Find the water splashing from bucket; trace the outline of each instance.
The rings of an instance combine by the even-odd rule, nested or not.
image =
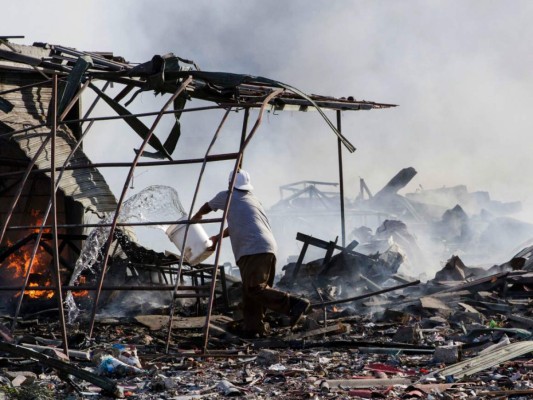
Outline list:
[[[179,199],[177,191],[171,187],[160,185],[155,185],[146,188],[137,194],[124,201],[117,221],[121,223],[167,221],[178,221],[186,218],[186,213]],[[75,264],[74,271],[68,285],[74,285],[82,272],[88,270],[95,272],[95,267],[101,257],[105,244],[108,239],[110,230],[110,226],[101,226],[92,230],[86,240],[79,257]],[[183,245],[184,224],[178,225],[167,225],[163,224],[150,226],[163,230],[181,251]],[[196,235],[200,235],[203,241],[203,251],[211,245],[207,235],[199,225],[190,225],[187,243],[183,252],[186,261],[191,243],[195,243]],[[65,305],[68,311],[68,320],[72,323],[79,315],[79,310],[70,291],[65,296]],[[103,220],[101,224],[110,224],[115,214],[111,214]]]

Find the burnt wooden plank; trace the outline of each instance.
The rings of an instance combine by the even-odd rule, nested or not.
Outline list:
[[[169,316],[163,315],[140,315],[135,317],[136,321],[152,330],[158,330],[168,325]],[[172,329],[203,329],[205,324],[205,315],[200,317],[192,317],[184,318],[174,317],[172,324]],[[226,323],[232,321],[230,318],[220,315],[213,315],[211,318],[211,323],[215,322]]]

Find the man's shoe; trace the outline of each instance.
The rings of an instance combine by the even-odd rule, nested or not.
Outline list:
[[[261,330],[251,330],[245,329],[242,322],[238,323],[239,322],[234,322],[227,325],[227,331],[241,338],[246,339],[253,339],[262,338],[268,335],[269,331],[269,326],[265,326],[265,328]]]
[[[290,320],[290,328],[294,327],[299,322],[310,307],[310,303],[308,300],[300,298],[295,298],[291,297],[290,302],[291,305],[289,314]]]

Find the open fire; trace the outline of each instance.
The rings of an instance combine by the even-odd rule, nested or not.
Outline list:
[[[41,287],[52,287],[54,280],[52,275],[53,267],[53,256],[49,254],[41,244],[38,248],[32,262],[32,253],[34,250],[34,242],[30,242],[22,246],[7,257],[2,264],[2,277],[4,282],[13,286],[22,286],[29,273],[28,286],[25,291],[25,295],[32,299],[52,299],[55,294],[55,290],[42,290]],[[38,226],[42,225],[43,219],[39,210],[32,210],[31,215],[34,220],[34,225]],[[89,291],[76,291],[72,293],[76,297],[87,296]],[[81,276],[78,283],[85,284],[85,277]],[[12,242],[8,240],[6,245],[9,247],[13,246]],[[40,228],[35,228],[31,233],[38,233]],[[50,233],[51,229],[44,229],[42,233]],[[19,291],[15,296],[15,298],[19,297],[21,293]],[[40,287],[39,291],[31,288]]]
[[[32,262],[32,255],[34,244],[31,242],[21,247],[7,257],[2,266],[6,274],[3,274],[5,280],[13,285],[23,285],[25,279],[28,273],[30,273],[28,287],[52,286],[52,282],[50,274],[50,268],[52,257],[40,245]],[[25,295],[35,299],[38,298],[50,299],[54,296],[54,292],[45,290],[33,290],[29,289],[25,291]],[[34,220],[34,224],[37,226],[42,225],[43,219],[39,210],[31,210],[31,215]],[[8,240],[6,244],[10,247],[14,244]],[[32,233],[38,233],[40,228],[35,228]],[[49,233],[51,229],[45,229],[42,233]],[[18,292],[15,297],[21,296]]]

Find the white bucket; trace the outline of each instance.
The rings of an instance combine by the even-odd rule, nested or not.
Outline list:
[[[191,224],[189,227],[185,249],[182,249],[187,224],[176,224],[168,226],[166,233],[169,238],[176,246],[180,251],[186,262],[193,266],[198,264],[210,256],[213,252],[206,249],[212,246],[212,242],[200,224]],[[183,217],[178,221],[186,220],[188,217]]]

